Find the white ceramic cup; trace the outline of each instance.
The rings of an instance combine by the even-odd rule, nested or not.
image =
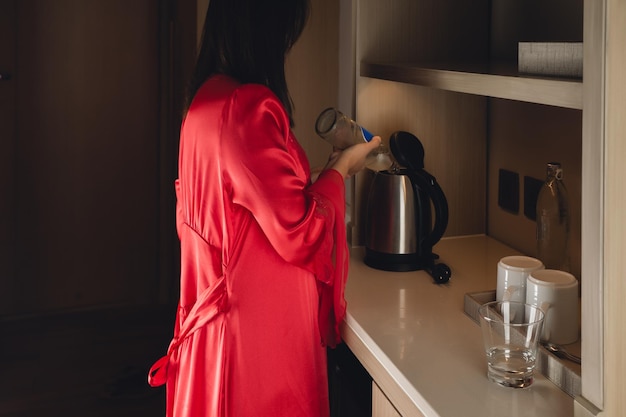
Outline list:
[[[545,317],[543,329],[542,340],[558,344],[568,344],[577,341],[579,336],[579,321],[578,280],[571,274],[564,271],[549,269],[532,271],[528,277],[526,291],[526,303],[540,307],[544,311]]]
[[[500,260],[497,267],[497,276],[496,301],[511,301],[524,303],[526,299],[526,290],[527,278],[531,272],[544,268],[543,263],[538,259],[526,256],[518,255],[504,257]]]

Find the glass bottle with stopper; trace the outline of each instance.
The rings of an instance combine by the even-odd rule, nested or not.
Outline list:
[[[537,201],[536,212],[537,227],[536,232],[538,257],[544,264],[546,268],[569,271],[569,253],[570,219],[567,191],[563,181],[563,172],[560,162],[549,162],[547,166],[547,173],[546,180],[539,193]]]

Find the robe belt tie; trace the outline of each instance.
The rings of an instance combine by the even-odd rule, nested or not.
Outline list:
[[[177,335],[172,340],[168,348],[167,354],[155,362],[148,375],[148,384],[154,387],[161,386],[167,382],[167,369],[171,355],[182,342],[197,330],[209,323],[220,314],[228,310],[228,298],[226,288],[225,279],[222,275],[214,284],[203,291],[184,320]]]

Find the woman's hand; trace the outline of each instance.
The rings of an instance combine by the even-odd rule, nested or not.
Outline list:
[[[335,150],[330,156],[327,164],[324,169],[334,169],[341,173],[344,178],[348,178],[355,174],[364,168],[366,161],[366,157],[372,152],[376,150],[381,142],[381,137],[375,135],[370,142],[366,142],[354,145],[342,151]]]

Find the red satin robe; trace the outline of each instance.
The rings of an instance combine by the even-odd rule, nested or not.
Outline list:
[[[307,158],[290,129],[288,117],[280,101],[267,87],[252,84],[240,85],[230,78],[220,75],[208,80],[197,93],[182,126],[179,160],[179,177],[176,182],[177,204],[177,229],[181,244],[181,292],[174,335],[166,356],[157,361],[150,372],[149,381],[152,386],[167,384],[167,417],[326,417],[329,413],[325,346],[340,342],[339,324],[345,313],[344,289],[348,263],[344,220],[345,204],[343,176],[334,170],[324,171],[316,182],[311,184]]]

